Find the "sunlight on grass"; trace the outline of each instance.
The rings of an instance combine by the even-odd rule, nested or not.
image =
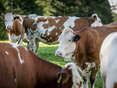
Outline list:
[[[10,41],[6,40],[0,40],[0,43],[8,43]]]

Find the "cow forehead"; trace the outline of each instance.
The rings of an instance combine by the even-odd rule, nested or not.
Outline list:
[[[59,38],[59,42],[61,40],[66,40],[71,39],[74,35],[70,30],[66,29],[65,28]]]

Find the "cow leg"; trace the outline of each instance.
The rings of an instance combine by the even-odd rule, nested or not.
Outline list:
[[[36,38],[31,38],[27,46],[27,48],[34,52],[36,54],[37,54],[37,50],[38,48],[36,44]]]
[[[16,36],[13,34],[10,36],[11,40],[12,43],[16,43],[17,41],[17,36]]]
[[[101,73],[101,75],[103,82],[103,88],[106,88],[106,77],[105,73]]]
[[[20,37],[21,37],[21,40],[19,41],[19,45],[23,45],[24,36],[24,32],[22,36],[21,35],[18,39],[20,39]]]
[[[91,88],[95,88],[95,84],[96,74],[98,70],[99,69],[93,68],[92,69],[92,70],[90,78]]]
[[[35,44],[36,50],[35,51],[37,56],[38,54],[39,42],[37,38],[35,40]]]
[[[23,45],[23,39],[21,39],[19,43],[19,45]]]
[[[10,41],[11,42],[10,32],[7,32],[9,42]]]
[[[88,82],[89,78],[88,77],[88,73],[84,78],[83,76],[84,81],[83,86],[83,88],[88,88]]]

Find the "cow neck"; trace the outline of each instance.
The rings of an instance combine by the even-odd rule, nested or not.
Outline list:
[[[77,31],[74,31],[73,34],[77,35],[82,32],[86,30],[87,29],[89,29],[87,28],[91,26],[91,22],[89,17],[88,19],[88,25],[84,27]],[[76,41],[76,47],[74,52],[74,56],[77,57],[78,53],[77,55],[78,51],[78,47],[79,41]]]
[[[78,34],[84,31],[89,27],[90,27],[92,23],[90,18],[88,18],[88,25],[79,29],[77,30],[79,31],[74,31],[73,33],[77,35]]]

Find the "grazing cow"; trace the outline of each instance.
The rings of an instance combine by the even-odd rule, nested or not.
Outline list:
[[[31,51],[21,46],[17,45],[13,43],[0,43],[0,88],[82,88],[82,82],[83,82],[81,77],[80,76],[79,72],[76,70],[78,69],[75,63],[70,63],[66,64],[64,68],[62,68],[59,66],[51,63],[45,60],[38,57]]]
[[[37,53],[38,47],[38,41],[40,41],[44,43],[50,44],[54,44],[58,43],[58,39],[61,34],[63,30],[63,29],[71,27],[73,28],[73,30],[81,29],[81,28],[89,26],[96,21],[98,21],[100,24],[100,20],[97,19],[99,19],[97,15],[94,15],[90,17],[60,17],[62,16],[54,17],[55,16],[49,17],[43,16],[39,16],[34,19],[28,18],[30,17],[25,17],[23,23],[24,28],[26,31],[27,37],[28,35],[29,43],[28,48],[34,52]]]
[[[103,80],[103,88],[117,88],[117,77],[116,79],[117,75],[117,51],[116,53],[117,49],[117,32],[113,33],[112,33],[105,38],[102,44],[100,51],[100,63],[101,73]]]
[[[72,58],[72,56],[75,60],[75,61],[80,68],[83,74],[85,79],[83,79],[87,81],[85,82],[87,87],[88,87],[87,80],[88,82],[88,76],[87,72],[90,72],[91,70],[90,80],[91,84],[91,88],[93,88],[95,80],[96,74],[98,70],[100,62],[99,57],[99,53],[102,42],[107,35],[113,32],[117,31],[117,23],[113,23],[111,24],[110,24],[98,27],[94,27],[90,28],[92,27],[81,29],[77,30],[79,31],[74,31],[71,29],[65,29],[59,38],[60,43],[58,49],[56,51],[55,55],[58,56],[65,58]]]
[[[23,18],[20,15],[13,15],[12,13],[7,13],[7,14],[5,14],[4,18],[5,18],[5,26],[6,26],[6,31],[8,35],[8,38],[10,40],[10,42],[12,42],[12,43],[16,43],[18,39],[19,41],[20,37],[21,37],[21,33],[22,33],[22,38],[24,38],[20,41],[20,44],[22,44],[22,40],[25,38],[25,39],[28,39],[26,37],[25,31],[22,30],[22,23],[23,23]],[[23,32],[23,33],[22,32]]]

